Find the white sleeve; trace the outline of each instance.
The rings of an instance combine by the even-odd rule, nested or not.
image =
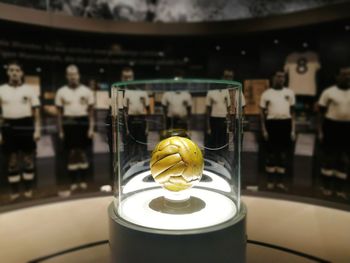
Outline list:
[[[206,106],[210,106],[211,108],[212,104],[211,98],[212,92],[211,91],[208,91],[206,98]]]
[[[319,99],[318,104],[318,105],[323,107],[327,107],[329,102],[329,94],[328,90],[324,90],[326,91],[323,91]]]
[[[227,101],[227,106],[230,107],[231,105],[231,95],[228,89],[226,89],[226,90],[225,94],[226,92],[225,98]]]
[[[0,88],[0,105],[1,107],[2,99],[2,91],[3,89],[1,85]]]
[[[267,91],[264,91],[260,99],[260,107],[264,109],[266,108],[267,104]]]
[[[243,91],[241,92],[240,93],[238,89],[236,93],[239,93],[240,94],[241,102],[241,106],[244,107],[246,106],[246,102],[245,97]],[[236,100],[237,102],[238,105],[238,95]]]
[[[123,109],[124,105],[124,98],[123,91],[119,90],[117,92],[117,96],[116,101],[113,101],[111,97],[111,106],[114,102],[115,104],[116,102],[118,109]]]
[[[61,93],[61,89],[59,89],[56,94],[55,99],[55,105],[59,107],[62,107],[63,106],[62,101]]]
[[[190,93],[188,91],[186,94],[186,101],[188,106],[192,107],[192,97]]]
[[[241,96],[241,103],[242,107],[245,107],[246,106],[246,102],[245,97],[242,91]]]
[[[147,92],[145,92],[144,95],[145,101],[145,105],[148,106],[149,106],[150,102],[149,97]]]
[[[128,106],[128,98],[129,92],[127,91],[125,91],[123,99],[123,106],[126,107]]]
[[[290,106],[294,106],[296,101],[295,99],[295,95],[293,91],[292,90],[288,90],[290,91]]]
[[[40,101],[38,96],[34,91],[33,89],[30,89],[31,97],[30,95],[31,99],[31,105],[34,109],[34,107],[39,107],[40,105]]]
[[[161,102],[161,103],[163,106],[167,106],[167,94],[169,93],[165,92],[162,97]]]

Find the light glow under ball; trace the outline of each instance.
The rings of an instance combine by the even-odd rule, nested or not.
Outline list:
[[[177,192],[191,188],[196,183],[201,179],[204,166],[204,162],[202,152],[196,143],[189,139],[177,136],[173,136],[160,141],[156,146],[152,153],[150,167],[153,178],[166,189],[173,192]]]

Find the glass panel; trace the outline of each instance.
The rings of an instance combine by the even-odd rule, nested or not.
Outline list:
[[[241,86],[238,82],[206,80],[179,79],[173,80],[132,81],[114,84],[112,88],[112,100],[114,124],[114,147],[116,171],[115,184],[117,191],[115,195],[115,210],[126,220],[145,227],[178,230],[207,227],[222,223],[235,216],[240,207],[240,162],[241,128]]]

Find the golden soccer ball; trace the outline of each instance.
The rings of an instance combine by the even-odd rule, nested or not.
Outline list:
[[[177,192],[187,189],[193,186],[195,183],[200,181],[202,175],[204,164],[202,152],[196,143],[186,138],[177,136],[173,136],[160,141],[156,146],[152,153],[150,167],[153,178],[166,189],[170,191]]]

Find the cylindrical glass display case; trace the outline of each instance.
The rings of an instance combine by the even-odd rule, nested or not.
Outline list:
[[[220,80],[184,79],[133,81],[115,83],[112,88],[113,143],[115,175],[115,198],[109,212],[123,225],[138,231],[163,235],[183,235],[210,232],[232,225],[242,219],[242,212],[245,216],[245,209],[240,200],[240,154],[242,130],[242,109],[241,105],[242,95],[241,84],[237,82]]]

